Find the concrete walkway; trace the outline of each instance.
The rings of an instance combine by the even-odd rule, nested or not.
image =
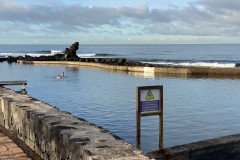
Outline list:
[[[23,151],[23,150],[16,145],[10,138],[3,133],[0,133],[0,159],[3,160],[33,160],[27,156]]]
[[[5,128],[1,125],[0,126],[0,160],[43,160],[33,151],[23,142],[17,138],[14,134],[10,132]]]

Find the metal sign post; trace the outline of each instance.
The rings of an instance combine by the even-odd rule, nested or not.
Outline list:
[[[163,147],[163,86],[145,86],[141,87],[137,87],[137,105],[136,109],[137,123],[137,137],[136,141],[137,145],[137,148],[140,149],[140,147],[141,141],[140,143],[141,135],[141,117],[144,116],[148,116],[159,115],[159,149],[162,149]]]

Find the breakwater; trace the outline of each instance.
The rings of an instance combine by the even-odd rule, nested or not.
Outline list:
[[[217,75],[225,76],[234,75],[240,75],[240,69],[238,68],[216,68],[204,67],[206,68],[198,67],[181,67],[167,66],[150,64],[132,61],[124,59],[110,58],[87,58],[69,59],[65,59],[50,57],[46,59],[47,58],[39,57],[27,57],[29,58],[21,59],[17,60],[18,63],[23,64],[57,64],[68,65],[77,66],[94,67],[106,69],[111,70],[121,71],[134,72],[140,72],[158,74],[158,73],[163,74],[175,74],[196,75],[202,75],[206,76]]]
[[[71,160],[112,159],[124,159],[135,160],[137,159],[142,160],[149,159],[143,155],[141,151],[137,149],[127,142],[104,128],[88,122],[83,119],[75,117],[69,113],[61,111],[55,107],[51,106],[32,97],[25,95],[18,94],[10,89],[0,87],[0,124],[13,133],[26,144],[44,159],[48,160],[53,159]]]

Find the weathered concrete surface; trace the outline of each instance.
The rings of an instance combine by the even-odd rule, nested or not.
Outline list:
[[[193,143],[176,146],[170,148],[166,148],[162,150],[152,152],[148,153],[149,156],[158,160],[239,160],[240,158],[240,134],[236,134],[236,135],[225,136],[223,137],[206,140]]]
[[[195,67],[175,67],[157,66],[153,67],[139,66],[118,65],[104,64],[105,63],[90,62],[70,61],[32,61],[18,60],[19,65],[20,64],[56,64],[67,65],[76,66],[93,67],[104,68],[104,69],[121,71],[140,72],[156,73],[169,74],[175,74],[194,75],[203,75],[207,76],[212,75],[223,75],[221,76],[228,75],[240,75],[240,69],[238,68],[213,68],[205,67],[207,68]]]
[[[58,160],[63,159],[79,160],[84,159],[84,160],[99,159],[115,159],[144,160],[148,158],[143,155],[141,151],[135,148],[127,142],[103,128],[90,123],[82,119],[75,117],[69,113],[63,112],[54,107],[28,96],[18,94],[11,90],[6,88],[0,87],[0,124],[17,135],[17,137],[23,141],[32,149],[44,159]]]

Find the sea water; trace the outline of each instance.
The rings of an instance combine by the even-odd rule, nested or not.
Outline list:
[[[98,69],[75,67],[56,65],[23,65],[12,63],[2,62],[0,65],[0,80],[28,80],[27,90],[29,95],[57,107],[63,111],[67,111],[78,117],[80,117],[105,128],[136,146],[136,86],[159,85],[163,85],[164,123],[164,147],[169,147],[182,144],[232,134],[240,133],[240,120],[238,114],[240,110],[240,96],[239,92],[240,88],[240,81],[238,77],[211,78],[199,77],[179,77],[175,76],[171,77],[166,76],[158,77],[145,76],[141,74],[120,72],[120,73],[107,71]],[[157,49],[152,46],[147,45],[147,48],[127,45],[116,47],[114,52],[112,44],[108,53],[106,44],[102,46],[97,45],[95,51],[93,46],[89,45],[82,54],[103,54],[100,56],[111,54],[115,56],[146,60],[148,49],[151,56],[147,59],[152,59],[156,53]],[[141,140],[141,147],[144,152],[147,152],[158,149],[158,116],[142,117],[141,131],[142,135]],[[19,53],[19,47],[22,47],[31,51],[38,50],[45,50],[49,55],[52,50],[59,51],[65,46],[17,46],[14,53]],[[229,55],[237,55],[235,50],[228,47]],[[55,77],[65,71],[65,76],[58,81]],[[122,55],[124,50],[133,56]],[[137,57],[140,53],[144,53],[145,58]],[[16,86],[11,88],[17,90],[21,90],[21,87]],[[217,57],[215,52],[212,57]],[[219,50],[224,56],[223,50]],[[185,46],[178,46],[183,48]],[[173,54],[180,54],[181,52]]]
[[[240,58],[239,54],[240,46],[239,44],[217,44],[213,45],[200,44],[196,45],[190,44],[185,44],[178,45],[171,44],[167,45],[80,45],[77,53],[79,57],[91,57],[120,58],[126,58],[132,60],[149,63],[159,64],[163,65],[182,66],[212,67],[219,68],[235,68],[236,64],[240,65]],[[28,55],[32,56],[49,55],[53,55],[59,53],[63,53],[66,47],[68,47],[71,45],[0,45],[0,57],[13,56],[23,56]]]

